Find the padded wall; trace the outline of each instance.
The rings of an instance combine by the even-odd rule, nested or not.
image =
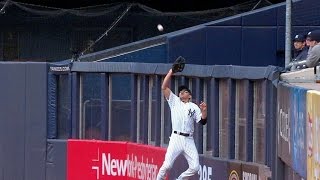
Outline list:
[[[206,32],[205,28],[201,27],[201,29],[199,26],[199,28],[192,31],[185,31],[184,33],[180,34],[173,34],[169,36],[168,37],[168,42],[167,40],[168,48],[168,61],[165,63],[172,63],[177,57],[181,56],[185,57],[186,60],[188,64],[201,64],[201,65],[205,64],[206,48],[206,35],[205,31]]]
[[[46,144],[47,118],[47,67],[46,63],[26,63],[26,76],[25,80],[26,88],[25,99],[26,103],[25,126],[25,135],[24,133],[25,141],[24,149],[25,151],[25,180],[29,180],[44,179],[45,175]]]
[[[0,177],[5,180],[9,179],[20,180],[24,180],[45,179],[45,165],[46,143],[46,113],[47,103],[46,96],[47,92],[46,83],[47,68],[46,63],[13,63],[0,63],[0,81],[1,85],[0,98],[0,110],[1,108],[0,119],[1,123],[0,130]]]
[[[24,77],[26,73],[26,69],[24,64],[8,63],[0,63],[0,81],[1,85],[0,98],[0,110],[1,108],[0,119],[1,123],[0,128],[0,147],[1,151],[0,156],[0,171],[2,180],[12,179],[13,180],[24,180],[24,174],[25,154],[24,150],[25,140],[25,133],[26,107],[26,83]]]
[[[57,109],[58,104],[57,97],[57,76],[52,73],[48,73],[48,83],[47,81],[48,87],[48,92],[47,96],[48,102],[48,106],[47,113],[48,111],[47,126],[47,138],[50,139],[57,138],[57,130],[58,132],[57,123]]]
[[[228,27],[224,26],[220,27],[210,27],[210,26],[206,28],[206,40],[207,38],[206,45],[206,61],[205,63],[209,65],[229,65],[231,64],[236,65],[240,65],[241,63],[241,27]]]
[[[258,27],[243,27],[242,30],[242,43],[241,48],[242,46],[241,61],[241,65],[250,66],[262,66],[275,65],[277,64],[276,59],[277,43],[276,41],[277,31],[276,27],[266,27],[262,28]]]
[[[67,170],[66,164],[67,160],[67,140],[48,139],[47,146],[47,151],[46,170],[46,176],[45,180],[65,180],[67,174],[66,170]]]
[[[278,46],[276,37],[278,32],[277,28],[271,26],[262,28],[258,27],[236,27],[238,26],[230,27],[225,26],[219,27],[210,27],[205,28],[207,29],[206,44],[207,49],[206,52],[206,64],[212,65],[216,64],[221,65],[230,65],[255,66],[259,66],[278,65],[277,58],[277,50]]]
[[[268,7],[263,10],[252,13],[248,13],[234,18],[228,18],[224,21],[219,21],[216,23],[208,23],[206,27],[197,29],[189,32],[187,31],[181,34],[175,34],[168,39],[168,52],[169,62],[179,55],[185,56],[189,64],[228,65],[261,66],[274,65],[278,65],[277,56],[277,8]],[[203,28],[205,31],[205,37],[203,34]],[[205,59],[203,56],[205,53]]]

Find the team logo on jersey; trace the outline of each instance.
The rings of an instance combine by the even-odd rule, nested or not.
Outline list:
[[[192,111],[192,109],[189,109],[188,116],[193,117],[195,113],[195,110]]]
[[[229,180],[239,180],[240,179],[239,176],[235,170],[232,170],[229,176]]]

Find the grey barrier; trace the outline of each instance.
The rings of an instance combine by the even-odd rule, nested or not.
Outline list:
[[[0,180],[8,180],[45,179],[46,152],[47,104],[47,63],[27,63],[5,62],[0,62],[0,80],[1,84],[0,97]]]

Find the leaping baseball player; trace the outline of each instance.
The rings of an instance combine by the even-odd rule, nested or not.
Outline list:
[[[188,179],[197,173],[199,169],[199,155],[197,151],[193,137],[194,127],[194,121],[203,125],[207,124],[207,106],[205,102],[201,102],[199,106],[194,103],[190,102],[192,95],[190,89],[186,86],[179,86],[179,97],[174,94],[169,87],[170,81],[173,74],[177,72],[181,72],[184,68],[184,58],[182,62],[176,61],[165,77],[161,88],[170,108],[171,112],[172,133],[170,139],[163,164],[159,170],[157,177],[157,180],[161,180],[165,178],[166,174],[171,168],[176,158],[182,153],[188,162],[189,168],[180,175],[177,179]]]

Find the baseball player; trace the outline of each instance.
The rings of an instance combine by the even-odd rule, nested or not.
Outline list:
[[[157,177],[157,180],[164,179],[166,174],[171,168],[174,162],[178,155],[182,153],[188,162],[189,168],[180,175],[177,179],[187,179],[197,173],[199,169],[199,156],[195,144],[193,137],[194,127],[194,121],[203,125],[205,125],[207,121],[207,107],[206,103],[202,102],[199,106],[191,102],[191,91],[185,86],[179,86],[179,97],[172,92],[169,87],[171,77],[175,72],[172,67],[169,71],[165,77],[161,88],[170,108],[171,112],[172,133],[170,139],[163,164],[159,170]]]

